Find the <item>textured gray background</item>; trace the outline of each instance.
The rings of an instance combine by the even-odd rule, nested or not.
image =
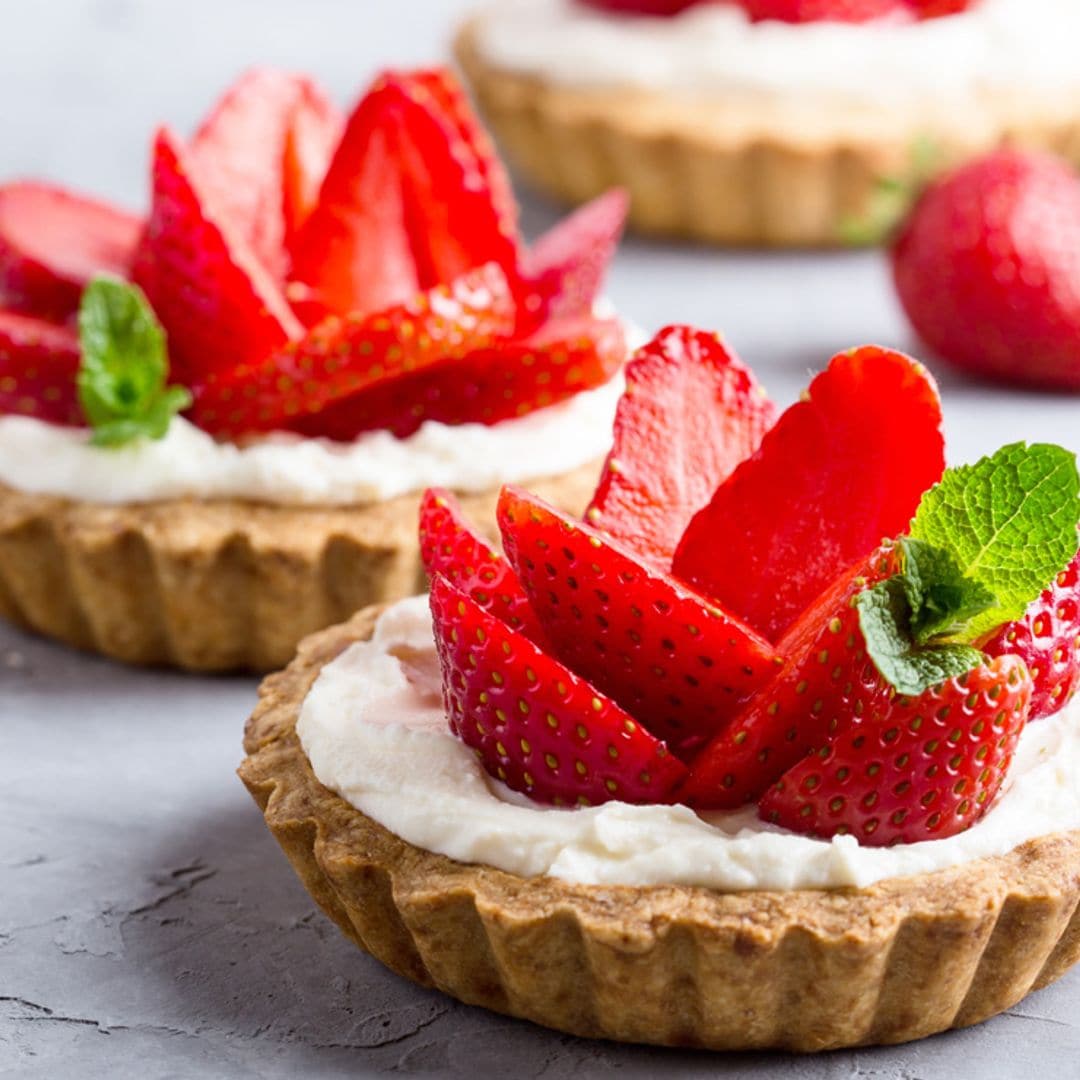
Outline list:
[[[129,671],[0,629],[0,1076],[47,1078],[325,1077],[403,1074],[473,1077],[754,1077],[919,1080],[1074,1077],[1080,1072],[1080,977],[1073,976],[984,1027],[908,1047],[835,1054],[812,1060],[772,1056],[718,1057],[583,1042],[466,1008],[402,982],[352,948],[310,904],[235,777],[241,727],[254,699],[254,682]],[[0,176],[47,176],[137,205],[143,200],[148,132],[163,119],[185,131],[232,74],[255,60],[316,70],[345,101],[381,63],[407,64],[439,57],[453,19],[466,5],[456,0],[410,0],[394,6],[362,0],[50,0],[33,4],[0,0]],[[844,254],[813,257],[733,255],[628,243],[616,269],[611,291],[623,310],[648,328],[683,319],[723,329],[785,402],[836,349],[868,341],[911,346],[878,257]],[[968,459],[1011,438],[1049,438],[1080,450],[1080,401],[986,390],[943,376],[954,460]],[[527,217],[533,229],[552,219],[551,208],[531,203]]]

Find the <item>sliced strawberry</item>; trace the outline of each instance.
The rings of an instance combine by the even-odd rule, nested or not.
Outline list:
[[[173,378],[185,386],[227,368],[255,363],[302,333],[302,328],[271,278],[232,227],[213,210],[201,188],[199,173],[179,139],[163,128],[155,141],[153,206],[144,242],[145,253],[138,263],[136,277],[168,333]]]
[[[13,183],[0,187],[0,305],[21,313],[59,322],[75,316],[84,286],[97,274],[127,277],[139,238],[141,223],[138,218],[105,203],[87,199],[55,187],[37,183]]]
[[[678,543],[694,515],[703,508],[736,466],[756,451],[765,433],[774,424],[777,410],[751,372],[717,336],[675,325],[664,330],[634,357],[626,369],[627,389],[619,405],[615,423],[613,448],[586,519],[646,560],[668,571]]]
[[[629,209],[629,196],[621,189],[614,189],[577,210],[544,235],[522,259],[521,275],[526,283],[525,308],[536,318],[572,318],[591,315],[622,235]]]
[[[304,416],[316,414],[334,402],[402,377],[490,346],[512,328],[514,317],[512,298],[502,270],[492,264],[453,283],[413,297],[410,301],[371,316],[331,317],[300,339],[280,350],[216,372],[192,387],[195,397],[192,416],[201,427],[218,435],[234,435],[282,428]]]
[[[1050,716],[1064,708],[1074,696],[1080,684],[1080,552],[1071,563],[1030,607],[1022,619],[1000,628],[979,646],[988,656],[1017,655],[1026,662],[1034,683],[1030,717],[1032,721]]]
[[[452,731],[476,752],[485,769],[510,787],[540,802],[586,806],[614,800],[648,804],[667,802],[686,769],[663,745],[591,685],[438,576],[432,584],[431,599],[446,705]]]
[[[464,517],[456,499],[449,491],[430,488],[423,497],[420,512],[420,547],[423,564],[430,579],[440,575],[457,589],[470,597],[474,602],[535,642],[543,643],[543,634],[519,581],[504,557],[476,532]]]
[[[748,628],[666,576],[642,565],[630,553],[586,524],[577,523],[523,491],[508,486],[500,497],[498,517],[507,555],[558,658],[589,679],[681,755],[687,755],[726,724],[744,700],[773,674],[778,660],[771,646]]]
[[[625,330],[618,320],[587,320],[576,324],[551,323],[532,338],[521,341],[503,341],[447,363],[381,384],[336,404],[294,426],[305,435],[351,441],[365,431],[385,428],[401,439],[409,436],[428,420],[453,425],[468,423],[494,424],[556,403],[608,381],[626,358]]]
[[[827,838],[850,833],[865,847],[943,839],[967,830],[991,808],[1007,774],[1029,711],[1033,683],[1020,657],[1001,657],[913,698],[898,697],[861,716],[853,716],[827,747],[796,764],[761,800],[760,815],[766,820],[801,833]]]
[[[286,246],[291,248],[294,239],[317,204],[320,188],[342,134],[345,117],[314,82],[302,79],[299,99],[286,135],[283,171],[283,188]]]
[[[868,657],[853,598],[865,588],[894,574],[898,565],[892,547],[883,547],[845,573],[799,618],[779,644],[778,650],[785,659],[785,667],[756,694],[730,725],[718,734],[694,761],[690,777],[679,794],[681,799],[698,808],[731,809],[756,799],[787,770],[806,755],[820,748],[846,717],[865,710],[892,693]]]
[[[0,310],[0,415],[8,414],[23,415],[61,425],[84,426],[85,420],[78,398],[76,379],[80,363],[79,339],[74,330],[21,314]]]
[[[517,265],[517,243],[499,193],[491,190],[492,164],[478,152],[486,147],[471,130],[463,137],[465,119],[459,91],[446,72],[383,75],[361,101],[349,121],[322,188],[317,205],[294,242],[292,295],[302,298],[306,314],[352,311],[369,312],[399,302],[419,288],[432,288],[493,260],[508,271]]]
[[[757,453],[738,467],[691,523],[676,553],[673,573],[776,641],[817,595],[846,568],[871,551],[882,537],[905,532],[924,492],[942,477],[944,462],[940,401],[933,379],[921,364],[899,353],[875,347],[865,347],[835,356],[828,369],[812,382],[805,399],[788,410],[765,437]]]

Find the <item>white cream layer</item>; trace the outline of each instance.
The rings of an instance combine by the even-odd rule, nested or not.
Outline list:
[[[560,810],[540,807],[488,777],[468,748],[449,732],[442,706],[438,668],[426,598],[412,598],[385,611],[371,641],[354,645],[322,671],[303,705],[297,731],[317,777],[355,807],[413,845],[468,863],[484,863],[524,876],[548,875],[579,884],[666,884],[710,887],[724,890],[862,887],[880,880],[934,871],[1006,852],[1028,840],[1057,831],[1080,828],[1080,704],[1025,731],[1005,793],[985,818],[964,834],[948,839],[883,849],[863,848],[850,836],[827,842],[783,832],[759,821],[753,808],[700,818],[687,808],[612,803],[592,809]]]
[[[117,450],[90,446],[86,433],[23,417],[0,417],[0,482],[23,492],[52,495],[110,504],[121,504],[180,498],[238,498],[290,505],[368,505],[437,485],[469,493],[570,471],[604,455],[610,448],[613,418],[623,383],[620,377],[599,388],[524,417],[489,426],[473,424],[452,427],[429,421],[410,437],[400,440],[385,432],[370,432],[349,444],[277,434],[242,446],[218,442],[183,419],[175,420],[163,441],[145,440]]]
[[[626,86],[707,95],[719,92],[779,95],[794,107],[838,96],[853,102],[936,103],[1014,90],[1028,92],[1080,86],[1080,66],[1076,62],[1076,44],[1080,37],[1080,5],[1073,0],[984,0],[966,13],[909,24],[885,20],[865,24],[752,22],[739,6],[721,1],[692,8],[673,18],[626,16],[602,12],[570,0],[500,0],[482,13],[477,41],[490,64],[572,85]]]

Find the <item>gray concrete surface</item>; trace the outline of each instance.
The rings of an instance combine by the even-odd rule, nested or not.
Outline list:
[[[771,1055],[722,1057],[584,1042],[463,1007],[404,983],[352,948],[311,905],[235,777],[242,723],[254,700],[254,682],[129,671],[0,628],[0,1076],[25,1078],[323,1078],[399,1074],[459,1077],[778,1077],[784,1080],[1010,1080],[1080,1075],[1080,977],[1075,974],[988,1025],[910,1046],[798,1059]],[[395,6],[349,0],[56,0],[33,4],[0,0],[0,176],[45,175],[137,205],[142,198],[148,131],[163,119],[185,130],[234,71],[260,59],[317,70],[344,100],[382,63],[436,58],[461,1],[409,0]],[[837,349],[869,340],[912,347],[889,291],[884,264],[873,255],[781,256],[731,255],[631,242],[621,256],[611,290],[622,309],[648,328],[683,319],[723,329],[783,401],[791,400],[809,373]],[[1052,438],[1080,451],[1080,401],[978,388],[942,373],[954,460],[968,459],[1013,438]],[[527,220],[533,230],[552,219],[551,208],[530,203]]]

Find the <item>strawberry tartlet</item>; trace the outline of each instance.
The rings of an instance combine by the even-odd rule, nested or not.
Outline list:
[[[738,245],[821,246],[857,235],[870,240],[877,230],[850,227],[880,217],[882,183],[924,179],[928,173],[1006,142],[1026,143],[1080,158],[1080,80],[1071,51],[1080,29],[1080,9],[1070,0],[510,0],[486,6],[466,24],[458,40],[458,55],[495,130],[521,171],[541,188],[567,201],[587,200],[612,183],[631,190],[633,223],[643,230]]]
[[[0,186],[0,615],[40,632],[123,660],[204,670],[271,669],[288,662],[300,638],[365,606],[413,594],[425,584],[414,527],[421,492],[432,484],[458,491],[489,530],[500,485],[535,480],[561,507],[581,510],[598,475],[627,350],[623,323],[604,311],[598,294],[627,212],[622,192],[607,193],[527,249],[518,233],[515,203],[503,168],[454,79],[444,70],[384,74],[344,117],[311,79],[258,69],[235,83],[189,142],[163,127],[152,142],[151,207],[145,219],[37,182]]]
[[[630,361],[605,475],[583,520],[514,485],[499,496],[500,554],[473,528],[450,492],[427,492],[419,529],[432,595],[366,611],[307,642],[290,668],[268,680],[247,731],[242,777],[312,895],[351,938],[400,974],[470,1002],[585,1036],[720,1049],[782,1048],[801,1051],[910,1040],[993,1017],[1080,960],[1080,713],[1069,704],[1080,682],[1080,478],[1073,455],[1055,446],[1014,444],[977,463],[945,470],[939,398],[927,370],[904,355],[871,346],[836,356],[798,403],[780,415],[750,372],[714,335],[672,326]]]

